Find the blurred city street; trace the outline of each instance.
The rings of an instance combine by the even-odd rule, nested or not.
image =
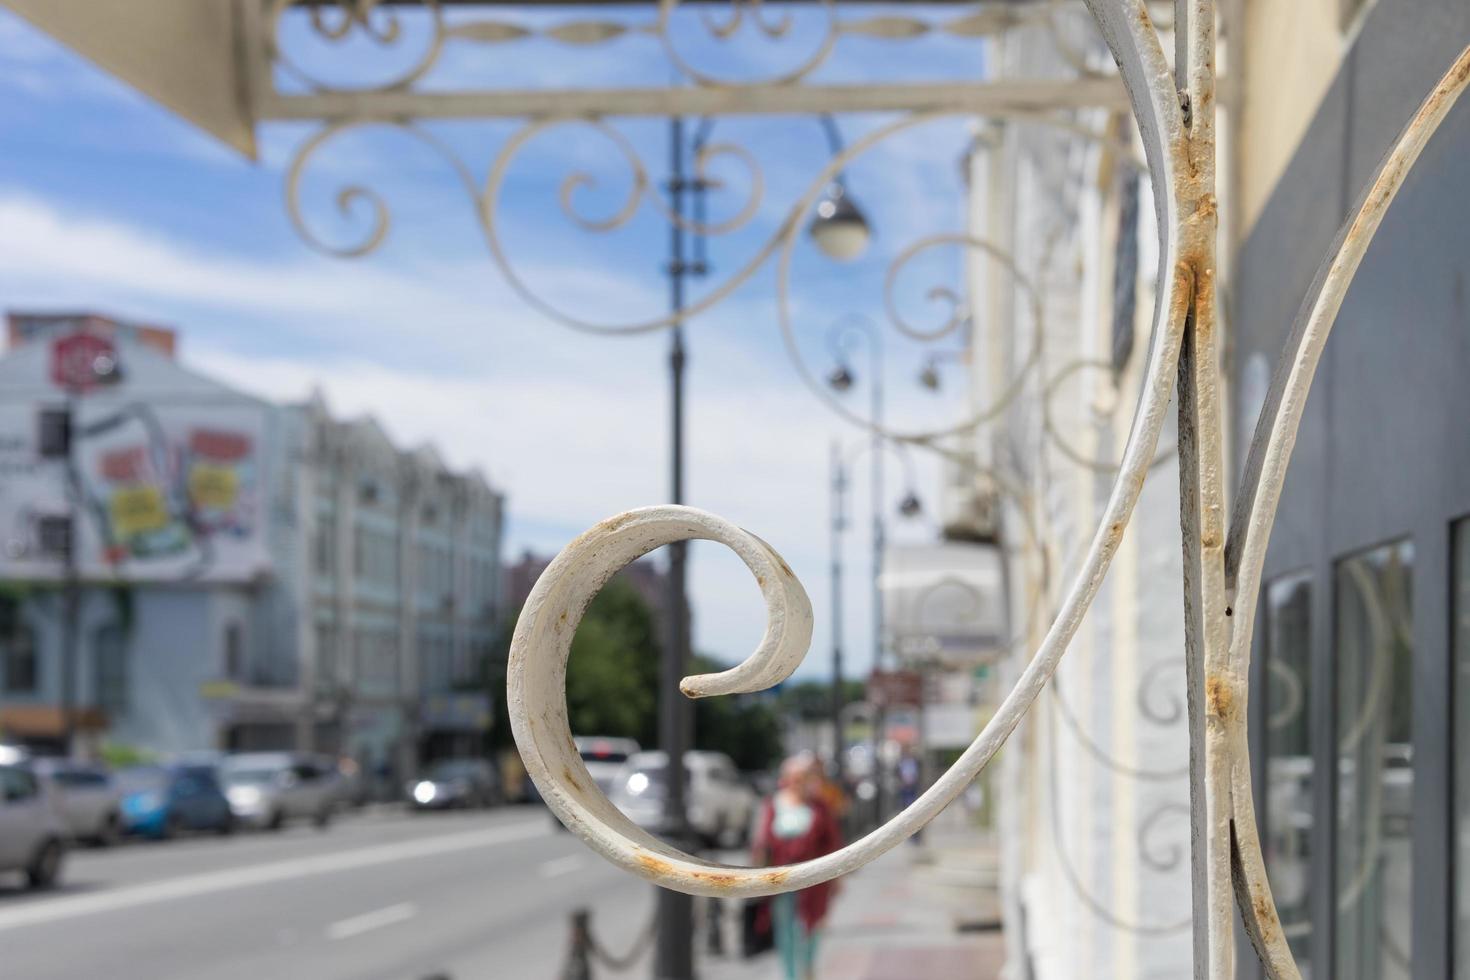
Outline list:
[[[555,832],[545,810],[515,808],[484,815],[413,815],[391,809],[343,818],[326,833],[302,825],[274,833],[186,839],[173,844],[140,843],[103,851],[75,850],[62,885],[45,895],[26,894],[13,880],[0,885],[0,945],[4,950],[3,976],[33,980],[96,977],[130,980],[276,978],[419,980],[428,977],[555,977],[566,952],[567,914],[577,904],[591,907],[601,933],[630,936],[645,926],[652,907],[652,889],[598,859],[568,834]]]
[[[40,980],[104,976],[118,980],[230,980],[263,977],[310,980],[457,980],[498,977],[559,979],[567,960],[569,915],[576,907],[590,908],[596,942],[613,957],[622,958],[645,934],[653,908],[652,889],[588,852],[572,835],[556,831],[542,808],[515,808],[486,813],[413,815],[390,805],[343,817],[327,832],[297,825],[277,832],[188,838],[174,843],[138,842],[106,850],[78,849],[71,854],[64,881],[54,892],[29,893],[15,880],[0,880],[0,944],[6,952],[3,976]],[[850,980],[988,980],[998,974],[1002,949],[985,872],[994,864],[951,823],[928,848],[902,847],[843,883],[819,975]],[[773,953],[742,960],[738,948],[738,918],[731,903],[720,921],[723,951],[710,951],[708,905],[700,909],[696,954],[704,980],[756,980],[777,975]],[[647,976],[647,947],[622,972],[594,964],[594,977]]]

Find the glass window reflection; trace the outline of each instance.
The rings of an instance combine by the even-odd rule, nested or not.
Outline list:
[[[1458,980],[1470,980],[1470,517],[1457,522],[1454,528],[1452,598],[1453,606],[1452,651],[1455,674],[1453,691],[1454,743],[1452,754],[1454,765],[1455,816],[1453,833],[1456,841],[1454,894],[1455,908],[1455,975]]]
[[[1412,544],[1405,540],[1372,549],[1339,561],[1335,571],[1335,657],[1337,775],[1336,882],[1336,976],[1344,980],[1391,980],[1410,977],[1411,940],[1411,813],[1413,769],[1411,726],[1412,626],[1411,607]]]
[[[1267,832],[1264,839],[1266,867],[1283,926],[1304,978],[1311,979],[1310,895],[1312,874],[1313,780],[1313,748],[1309,721],[1311,580],[1309,574],[1303,573],[1278,578],[1267,586],[1265,596],[1266,723],[1265,728]]]

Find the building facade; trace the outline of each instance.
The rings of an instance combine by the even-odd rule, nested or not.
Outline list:
[[[152,753],[293,747],[349,755],[382,775],[412,771],[423,758],[476,751],[490,720],[484,666],[498,629],[499,553],[503,499],[478,472],[452,472],[431,447],[401,451],[371,418],[336,420],[319,394],[300,405],[273,405],[198,375],[174,360],[173,343],[103,317],[12,317],[12,346],[0,363],[0,464],[4,469],[0,522],[6,535],[0,570],[0,731],[43,748],[61,749],[69,713],[85,748],[107,741]],[[65,362],[74,346],[86,371],[109,365],[105,378],[66,375]],[[74,528],[69,559],[63,527]]]
[[[1306,977],[1350,980],[1470,978],[1470,439],[1463,394],[1470,365],[1470,199],[1463,176],[1470,151],[1470,108],[1461,103],[1434,137],[1382,224],[1338,317],[1313,382],[1266,559],[1255,649],[1251,723],[1257,807],[1269,875],[1285,929]],[[1240,241],[1234,297],[1238,469],[1288,332],[1320,262],[1380,160],[1431,88],[1470,40],[1470,8],[1460,0],[1329,0],[1287,5],[1249,3],[1247,50],[1267,51],[1294,36],[1293,20],[1312,19],[1319,55],[1306,59],[1254,57],[1245,76],[1245,120],[1237,159],[1258,203]],[[1282,117],[1297,121],[1285,134],[1268,122]]]
[[[1059,602],[1102,516],[1129,428],[1146,361],[1158,261],[1152,201],[1133,122],[1125,112],[1088,110],[1072,113],[1061,126],[1018,120],[979,124],[968,161],[971,235],[989,247],[972,249],[969,270],[973,409],[978,415],[1021,381],[1004,409],[962,446],[946,510],[992,524],[1005,557],[1003,578],[1009,626],[990,697],[1008,692],[1053,622]],[[1191,974],[1187,734],[1184,704],[1182,572],[1175,428],[1171,417],[1110,571],[1048,687],[995,762],[996,826],[1009,977],[1041,980],[1175,978]],[[1082,7],[1043,23],[1014,27],[987,48],[987,71],[996,79],[1071,78],[1112,69],[1111,57]]]

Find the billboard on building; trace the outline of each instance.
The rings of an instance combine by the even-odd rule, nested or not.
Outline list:
[[[69,493],[66,456],[43,456],[40,436],[43,413],[65,411],[64,403],[10,402],[0,407],[0,531],[3,536],[5,577],[45,580],[61,577],[65,556],[44,540],[43,527],[74,514],[77,561],[82,577],[153,581],[246,581],[269,570],[261,457],[268,407],[244,400],[212,402],[133,401],[121,396],[75,398],[70,433],[70,460],[76,471],[76,493]]]

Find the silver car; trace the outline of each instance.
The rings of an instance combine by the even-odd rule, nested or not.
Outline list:
[[[46,888],[56,883],[60,876],[65,854],[66,827],[42,780],[27,767],[20,765],[0,764],[0,872],[22,871],[32,888]]]
[[[753,825],[758,802],[753,790],[736,769],[732,760],[722,752],[690,751],[683,756],[686,775],[686,812],[689,828],[711,846],[743,846]],[[634,753],[620,772],[610,799],[619,810],[641,828],[657,835],[667,832],[664,810],[668,775],[668,755],[660,750]]]
[[[117,841],[121,830],[120,807],[121,794],[108,770],[101,766],[61,759],[38,759],[33,764],[32,769],[49,787],[59,806],[70,839],[107,847]]]
[[[238,823],[277,831],[292,819],[309,820],[319,828],[327,826],[340,799],[340,776],[332,762],[315,756],[280,752],[276,753],[249,753],[229,756],[220,765],[220,776],[232,813]]]
[[[574,743],[594,782],[605,795],[614,792],[617,777],[630,757],[640,752],[640,745],[634,739],[612,737],[593,736],[573,738]]]

